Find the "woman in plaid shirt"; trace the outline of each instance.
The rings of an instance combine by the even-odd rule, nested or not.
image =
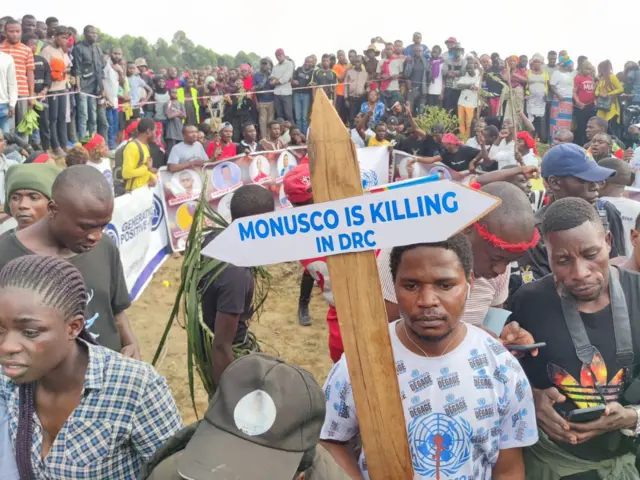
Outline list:
[[[10,438],[21,480],[60,479],[136,479],[142,465],[166,440],[184,426],[165,380],[149,365],[96,345],[84,328],[84,314],[87,298],[83,277],[75,267],[62,258],[27,255],[14,260],[7,264],[0,273],[0,395],[7,406]]]

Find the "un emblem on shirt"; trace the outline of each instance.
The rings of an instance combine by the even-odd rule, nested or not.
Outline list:
[[[444,478],[454,476],[470,458],[471,450],[471,439],[473,431],[469,423],[461,417],[454,418],[442,413],[435,413],[428,415],[420,416],[413,419],[408,426],[408,435],[411,454],[415,473],[428,478]]]
[[[376,172],[373,170],[361,169],[361,176],[362,186],[364,190],[371,188],[378,185],[378,178]]]

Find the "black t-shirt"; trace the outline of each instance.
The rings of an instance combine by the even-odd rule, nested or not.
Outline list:
[[[440,154],[443,149],[442,144],[435,141],[435,139],[430,135],[426,135],[422,141],[420,149],[418,153],[419,156],[430,157],[434,157]]]
[[[298,67],[295,71],[293,75],[293,79],[298,81],[297,88],[303,87],[307,87],[311,81],[313,74],[313,69],[306,71],[302,67]],[[310,94],[312,90],[306,89],[297,90],[296,93],[301,93]]]
[[[565,403],[556,405],[557,409],[564,412],[602,403],[597,391],[583,380],[587,375],[580,375],[584,367],[578,358],[564,318],[560,301],[552,274],[540,280],[523,285],[514,296],[511,303],[512,314],[510,319],[518,322],[520,326],[532,334],[536,342],[546,342],[546,347],[540,349],[537,357],[526,356],[520,361],[533,388],[544,389],[554,386],[568,397]],[[608,396],[607,400],[623,402],[620,398],[624,390],[626,380],[617,361],[611,305],[597,313],[580,313],[590,341],[600,354],[592,364],[593,374],[602,381],[600,391]],[[625,453],[628,445],[625,436],[620,445],[614,447],[622,437],[618,432],[612,432],[575,446],[563,443],[557,444],[579,458],[596,461],[615,457]],[[621,286],[625,294],[631,320],[634,354],[634,364],[631,369],[633,375],[638,375],[640,360],[640,325],[636,322],[640,308],[640,274],[619,269]]]
[[[68,259],[83,275],[88,293],[88,301],[85,319],[85,326],[99,344],[115,351],[120,352],[122,348],[119,332],[116,325],[115,316],[130,307],[131,303],[118,250],[106,234],[94,249],[82,254],[78,254]],[[0,236],[0,270],[12,260],[22,256],[35,254],[18,241],[15,233]]]
[[[464,145],[460,145],[456,153],[450,153],[443,149],[440,153],[443,163],[452,169],[458,172],[468,170],[469,165],[474,158],[481,152],[478,149]]]
[[[413,155],[419,155],[420,150],[424,140],[417,138],[406,137],[397,144],[395,148],[400,151]]]
[[[240,267],[228,263],[202,295],[202,302],[203,320],[215,335],[215,322],[217,312],[235,315],[240,315],[238,326],[233,344],[241,344],[245,342],[248,329],[248,322],[253,314],[253,300],[255,281],[251,269],[247,267]],[[213,232],[203,243],[203,248],[218,235]],[[222,266],[213,270],[211,275],[215,275]]]

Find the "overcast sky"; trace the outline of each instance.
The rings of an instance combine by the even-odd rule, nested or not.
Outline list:
[[[496,51],[503,55],[541,53],[546,56],[546,51],[566,49],[575,62],[579,55],[586,55],[595,64],[609,58],[618,72],[626,60],[640,60],[640,47],[633,41],[640,7],[636,1],[624,0],[616,3],[591,0],[540,0],[522,3],[511,0],[495,0],[488,2],[465,0],[434,2],[415,0],[409,2],[324,0],[317,2],[307,2],[280,0],[242,0],[227,2],[216,0],[187,2],[111,0],[102,5],[58,0],[30,0],[29,11],[13,11],[12,15],[33,14],[40,20],[53,15],[63,24],[81,29],[85,24],[92,24],[113,36],[128,34],[146,37],[151,43],[161,36],[169,41],[176,30],[183,30],[191,40],[217,52],[234,55],[240,50],[274,58],[274,50],[280,47],[300,65],[306,55],[328,53],[341,49],[365,50],[371,37],[379,36],[389,41],[400,39],[407,44],[416,30],[423,34],[423,42],[431,48],[435,43],[444,46],[444,39],[455,36],[468,53],[473,50],[480,54]],[[28,3],[13,2],[11,9]]]

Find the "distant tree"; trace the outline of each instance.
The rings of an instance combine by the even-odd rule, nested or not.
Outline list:
[[[197,45],[189,39],[184,31],[176,31],[172,37],[170,43],[160,37],[154,44],[150,44],[144,37],[138,36],[125,35],[119,38],[100,32],[98,43],[106,54],[113,48],[118,47],[122,49],[124,58],[128,61],[133,61],[138,58],[145,58],[149,67],[154,70],[173,66],[180,69],[188,68],[193,69],[202,68],[208,66],[225,66],[229,68],[239,67],[244,62],[258,68],[260,56],[253,52],[247,53],[243,51],[238,52],[235,57],[228,54],[221,54],[201,45]]]

